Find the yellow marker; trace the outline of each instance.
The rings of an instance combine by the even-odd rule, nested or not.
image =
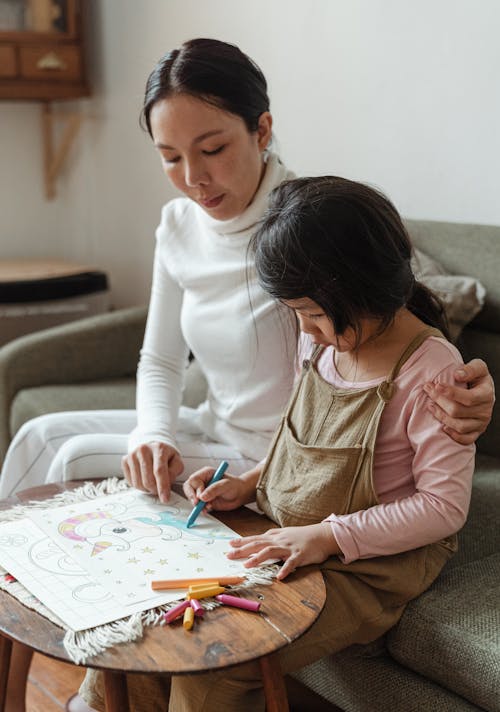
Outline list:
[[[222,587],[222,584],[218,581],[212,581],[204,583],[190,584],[188,587],[188,592],[192,592],[208,588],[217,586],[218,587]]]
[[[236,585],[244,582],[245,580],[244,576],[221,576],[217,577],[184,579],[158,580],[150,582],[153,590],[181,589],[196,585],[218,584],[219,585]]]
[[[217,585],[212,584],[202,587],[195,587],[197,588],[190,587],[187,596],[188,600],[194,599],[198,599],[207,597],[211,597],[225,592],[225,588]]]
[[[194,612],[193,608],[190,606],[185,609],[183,619],[183,626],[185,630],[191,630],[193,626],[194,622]]]

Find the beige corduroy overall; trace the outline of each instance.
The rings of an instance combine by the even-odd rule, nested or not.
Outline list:
[[[317,347],[310,360],[304,361],[301,376],[272,443],[266,464],[257,487],[257,502],[266,515],[282,526],[296,526],[318,523],[332,513],[341,515],[367,509],[379,503],[372,482],[374,450],[381,415],[395,388],[394,382],[402,366],[418,347],[431,335],[443,336],[436,329],[426,328],[413,339],[383,382],[367,389],[337,389],[327,382],[318,374],[316,363],[324,347]],[[320,565],[327,591],[326,604],[316,622],[303,636],[279,653],[283,672],[290,672],[356,643],[368,643],[382,635],[399,620],[407,603],[428,588],[456,548],[456,536],[400,554],[357,560],[346,565],[337,557],[331,557]],[[239,712],[265,710],[258,663],[250,663],[219,672],[173,678],[169,711],[174,712],[218,712],[222,709]],[[137,710],[161,709],[137,705]],[[146,695],[151,699],[151,690]]]

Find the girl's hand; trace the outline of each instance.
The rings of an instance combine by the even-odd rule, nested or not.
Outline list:
[[[310,564],[322,562],[332,555],[337,555],[341,553],[329,522],[324,522],[313,525],[270,529],[262,535],[246,537],[229,541],[233,549],[227,556],[232,559],[251,557],[244,565],[248,568],[257,566],[270,559],[281,559],[284,563],[276,578],[283,579],[298,567]]]
[[[216,510],[225,511],[235,509],[251,501],[255,490],[244,475],[237,477],[225,474],[223,479],[207,488],[207,486],[215,471],[213,467],[205,467],[192,474],[183,485],[185,495],[194,506],[201,500],[207,503],[206,510]]]
[[[473,443],[486,429],[490,421],[495,400],[494,382],[484,361],[478,359],[474,359],[458,369],[455,375],[456,381],[468,384],[468,389],[438,384],[428,383],[424,385],[425,392],[433,402],[428,406],[435,418],[444,424],[443,430],[456,442],[467,445]]]
[[[158,496],[162,502],[167,502],[170,496],[171,485],[184,469],[184,464],[178,451],[170,445],[160,442],[152,442],[139,445],[135,450],[123,457],[121,463],[124,476],[130,485],[138,489]]]

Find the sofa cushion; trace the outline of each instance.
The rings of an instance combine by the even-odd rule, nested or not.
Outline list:
[[[390,653],[397,662],[453,691],[489,712],[500,712],[500,553],[459,566],[447,567],[432,587],[420,597],[409,604],[400,622],[387,636],[387,646]]]
[[[326,700],[346,712],[481,712],[480,708],[454,693],[398,664],[387,655],[372,655],[370,646],[353,646],[335,655],[324,658],[294,673],[293,677],[309,687]]]
[[[465,525],[458,535],[459,546],[457,554],[447,564],[446,569],[462,565],[491,555],[500,551],[500,518],[499,514],[500,498],[500,459],[478,454],[476,458],[476,465],[472,485],[471,502],[467,520]]]
[[[10,415],[10,432],[12,437],[23,423],[32,418],[48,413],[65,411],[86,410],[117,409],[129,409],[135,407],[135,379],[128,378],[100,381],[75,384],[49,385],[23,389],[17,393],[12,403]]]
[[[471,321],[479,312],[484,305],[486,293],[484,286],[475,278],[471,276],[450,274],[436,261],[426,254],[415,248],[412,263],[413,270],[418,281],[422,282],[438,296],[443,303],[448,320],[451,339],[456,341],[465,325]]]

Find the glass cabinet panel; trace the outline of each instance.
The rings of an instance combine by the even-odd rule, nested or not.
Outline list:
[[[68,0],[0,0],[0,32],[20,32],[52,34],[69,34],[72,30],[68,17]]]

